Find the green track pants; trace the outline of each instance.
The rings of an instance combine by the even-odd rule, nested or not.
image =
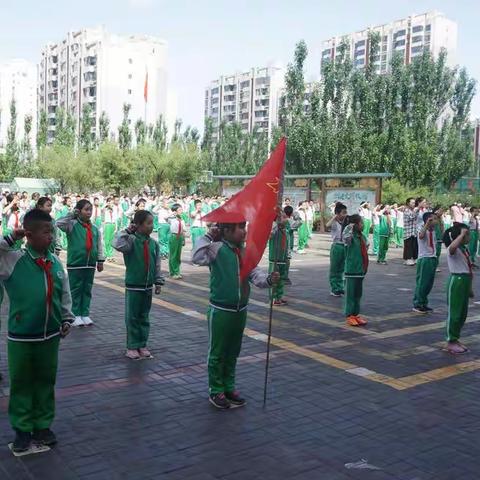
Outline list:
[[[379,243],[380,239],[379,234],[379,227],[378,225],[374,225],[373,230],[373,244],[372,251],[374,255],[378,255],[379,247]]]
[[[345,315],[346,317],[354,315],[359,315],[360,311],[360,304],[363,292],[363,277],[346,277],[345,280],[345,301],[344,299]]]
[[[472,285],[472,276],[469,274],[451,274],[448,281],[447,288],[448,316],[446,326],[446,340],[452,342],[457,341],[460,337],[461,330],[466,320],[468,313],[469,297]]]
[[[29,432],[49,428],[53,421],[55,414],[55,395],[54,390],[56,379],[58,360],[58,354],[60,337],[58,336],[46,341],[36,342],[26,342],[8,341],[8,362],[10,381],[9,418],[12,427],[23,432]]]
[[[169,245],[170,229],[170,225],[167,223],[159,223],[158,228],[158,242],[160,246],[160,253],[162,257],[167,257],[169,253]]]
[[[149,314],[151,309],[152,301],[152,289],[143,291],[131,290],[126,290],[125,303],[125,318],[127,338],[127,349],[137,349],[146,347],[148,340],[150,328]]]
[[[432,289],[434,284],[436,268],[438,264],[436,256],[434,257],[425,257],[417,259],[416,272],[416,287],[413,302],[414,307],[428,307],[428,296]]]
[[[307,245],[308,241],[308,227],[306,223],[304,222],[298,229],[298,251],[301,251],[305,249]]]
[[[182,235],[178,236],[171,233],[169,239],[169,272],[170,276],[180,275],[181,255],[184,241],[184,237]]]
[[[363,230],[363,234],[367,240],[369,239],[372,222],[371,220],[367,219],[363,219],[363,223],[364,225]]]
[[[379,236],[378,251],[378,256],[377,258],[378,262],[382,262],[386,261],[386,256],[388,251],[389,245],[389,237],[387,236]]]
[[[279,300],[283,298],[285,289],[285,281],[288,277],[288,263],[276,263],[276,271],[278,271],[280,275],[280,279],[278,283],[273,285],[271,289],[271,294],[274,300]],[[275,263],[271,260],[269,263],[269,273],[272,273],[274,270]]]
[[[440,262],[440,258],[442,250],[442,241],[437,241],[436,246],[436,251],[437,269],[439,266]]]
[[[345,245],[338,243],[332,243],[330,251],[330,262],[329,277],[330,287],[332,292],[344,292],[344,281],[345,259],[346,254]]]
[[[403,227],[399,227],[397,226],[395,230],[395,242],[398,247],[402,247],[403,249],[404,239],[404,229]]]
[[[479,237],[478,230],[470,230],[469,252],[472,263],[476,263],[476,258],[478,249]]]
[[[208,314],[209,346],[208,355],[208,366],[209,394],[215,394],[225,392],[231,392],[235,390],[235,372],[237,360],[241,350],[244,329],[246,324],[247,313],[246,309],[240,312],[229,312],[220,310],[210,307]]]
[[[192,249],[194,249],[195,248],[197,239],[205,235],[207,231],[205,227],[191,227],[191,231]]]
[[[112,243],[114,238],[115,234],[116,227],[114,223],[105,223],[103,232],[104,248],[105,258],[112,258],[114,255],[114,251]]]
[[[68,269],[69,281],[72,299],[72,311],[75,316],[88,317],[90,312],[90,306],[92,295],[92,291],[95,272],[95,268],[80,268],[78,269]]]

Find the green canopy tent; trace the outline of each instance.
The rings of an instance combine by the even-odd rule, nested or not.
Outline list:
[[[10,192],[22,192],[26,191],[30,195],[33,193],[37,192],[42,195],[55,193],[59,189],[57,182],[53,179],[23,178],[25,177],[15,177],[10,185]]]

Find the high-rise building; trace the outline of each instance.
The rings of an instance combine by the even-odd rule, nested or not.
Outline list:
[[[30,139],[33,149],[35,145],[36,131],[36,69],[35,65],[24,60],[16,59],[0,65],[0,152],[4,151],[7,141],[7,133],[11,122],[10,107],[13,99],[15,100],[16,114],[16,139],[21,142],[24,137],[24,124],[26,116],[32,116],[32,125],[30,135]]]
[[[457,35],[457,23],[447,18],[443,13],[433,11],[426,13],[412,16],[386,24],[368,28],[364,30],[345,35],[337,36],[323,42],[322,46],[321,61],[322,67],[326,62],[333,61],[337,58],[339,48],[342,42],[346,42],[350,57],[357,68],[365,68],[369,60],[369,33],[376,32],[380,35],[380,49],[374,61],[377,72],[384,73],[389,71],[391,60],[395,54],[403,56],[405,64],[409,64],[415,57],[421,55],[424,50],[429,50],[435,59],[443,48],[448,52],[447,61],[449,65],[455,65],[456,61]]]
[[[284,84],[284,70],[280,67],[271,66],[263,68],[253,68],[247,72],[224,76],[214,81],[206,88],[205,99],[205,118],[210,118],[213,124],[214,138],[218,140],[219,128],[222,122],[231,123],[238,122],[245,133],[254,131],[270,135],[277,120],[277,111],[280,94]]]
[[[101,27],[70,32],[60,43],[46,45],[41,53],[41,59],[38,69],[38,111],[45,110],[48,116],[49,142],[53,141],[55,129],[55,119],[57,107],[71,113],[79,128],[83,106],[89,103],[95,122],[91,132],[98,135],[99,119],[104,111],[110,120],[111,135],[116,136],[123,117],[123,104],[129,104],[131,108],[129,117],[133,127],[138,118],[145,120],[147,124],[154,123],[160,115],[167,116],[167,44],[159,38],[142,35],[122,36],[111,34]]]

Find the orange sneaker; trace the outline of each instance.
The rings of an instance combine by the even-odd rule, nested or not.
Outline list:
[[[368,323],[366,319],[358,315],[355,317],[359,326],[363,326],[368,324],[366,323]]]
[[[354,326],[360,326],[360,324],[358,322],[357,317],[356,317],[352,315],[348,316],[346,320],[347,324],[347,325]]]

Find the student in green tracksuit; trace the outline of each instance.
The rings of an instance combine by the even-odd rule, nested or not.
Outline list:
[[[172,279],[181,279],[182,277],[180,270],[182,249],[185,244],[185,231],[186,227],[182,216],[183,214],[183,210],[180,204],[174,204],[172,207],[172,211],[175,215],[169,219],[170,226],[169,249],[169,274]]]
[[[346,253],[345,262],[345,313],[347,324],[351,326],[363,326],[367,324],[366,320],[360,316],[360,304],[363,293],[363,281],[368,269],[369,260],[368,255],[368,241],[363,234],[364,227],[362,217],[356,214],[345,218],[345,228],[343,232],[343,237],[345,244]]]
[[[439,267],[440,263],[440,258],[442,250],[443,236],[445,231],[445,227],[443,219],[444,211],[442,207],[438,206],[432,211],[436,217],[435,227],[436,247],[436,257],[437,261],[436,272],[440,272],[441,271]]]
[[[237,360],[240,353],[243,334],[246,322],[251,283],[260,288],[268,288],[278,281],[280,275],[277,271],[268,275],[257,268],[253,269],[245,280],[240,280],[241,261],[246,233],[246,223],[223,223],[210,229],[209,233],[198,240],[196,249],[192,254],[193,263],[210,267],[210,307],[208,313],[209,341],[208,361],[209,401],[216,407],[222,409],[244,406],[246,402],[235,389],[235,372]]]
[[[66,217],[69,213],[71,209],[71,199],[68,195],[63,198],[62,207],[55,213],[55,220],[59,220],[61,218]],[[60,242],[62,250],[66,251],[68,245],[67,238],[64,232],[60,230],[59,233]]]
[[[344,204],[337,202],[334,208],[334,216],[327,222],[326,227],[330,228],[332,240],[332,243],[330,251],[330,261],[329,278],[331,293],[332,296],[339,297],[344,294],[344,280],[345,258],[345,246],[342,235],[343,233],[343,223],[347,215],[347,208]]]
[[[416,268],[416,285],[413,303],[413,310],[418,313],[425,314],[429,313],[433,311],[428,305],[428,296],[433,287],[436,269],[438,264],[437,257],[437,241],[435,231],[435,226],[437,222],[437,218],[435,214],[431,212],[425,212],[422,217],[423,221],[419,228],[417,236],[418,244],[418,256]]]
[[[386,256],[388,251],[389,245],[389,240],[391,233],[391,221],[390,210],[388,206],[384,206],[382,205],[378,214],[379,218],[378,229],[378,252],[377,263],[385,265],[386,263]]]
[[[191,228],[190,226],[192,245],[192,249],[195,249],[196,241],[199,238],[205,235],[207,230],[206,225],[202,218],[205,214],[203,213],[201,200],[194,200],[194,209],[190,214]]]
[[[58,360],[59,338],[68,334],[73,317],[71,310],[71,300],[67,275],[59,259],[50,253],[49,248],[53,238],[52,220],[49,214],[38,209],[33,209],[26,214],[24,220],[24,228],[15,230],[0,241],[0,279],[3,283],[9,297],[10,305],[8,320],[8,362],[10,381],[9,417],[16,436],[12,449],[17,453],[28,451],[32,442],[48,446],[56,443],[56,438],[50,428],[55,416],[55,388]],[[27,240],[26,248],[21,250],[13,250],[14,243],[25,236]]]
[[[104,253],[106,261],[111,261],[114,256],[113,245],[113,241],[115,233],[117,226],[117,218],[115,215],[113,207],[113,200],[111,197],[107,197],[106,204],[103,213],[103,231]]]
[[[160,294],[164,280],[161,274],[161,261],[160,248],[157,242],[150,237],[153,230],[153,216],[148,210],[140,210],[135,213],[132,224],[126,229],[118,233],[114,240],[114,248],[123,254],[126,271],[125,278],[126,298],[125,319],[127,335],[127,346],[126,357],[135,360],[142,358],[153,358],[147,347],[150,328],[149,314],[152,302],[152,293],[154,289],[156,294]]]
[[[475,207],[471,207],[470,211],[471,215],[469,224],[470,232],[470,240],[469,247],[470,259],[473,265],[476,266],[476,260],[478,248],[479,240],[479,236],[478,227],[479,229],[478,220],[478,209]]]
[[[102,273],[104,266],[103,244],[101,232],[90,221],[92,214],[92,205],[87,199],[81,199],[75,207],[74,212],[58,220],[57,225],[59,229],[66,233],[68,242],[67,259],[67,268],[73,304],[72,309],[75,316],[74,326],[91,326],[93,322],[90,317],[90,307],[95,269]]]
[[[381,215],[380,211],[382,206],[377,205],[373,211],[372,215],[373,235],[372,236],[373,241],[372,244],[372,253],[374,256],[378,256],[380,239],[379,232],[380,217]]]
[[[171,214],[171,210],[168,205],[168,201],[165,197],[160,205],[154,208],[154,212],[157,216],[158,229],[157,232],[158,238],[158,242],[160,246],[160,253],[163,259],[168,257],[169,249],[170,225],[168,220]]]
[[[54,219],[52,217],[52,231],[53,239],[50,245],[49,250],[51,254],[59,255],[62,249],[59,236],[59,231],[57,227]],[[51,215],[53,205],[52,200],[48,197],[40,197],[37,202],[35,207],[45,212],[50,215]]]
[[[469,226],[464,224],[459,223],[445,231],[444,237],[444,243],[447,249],[447,262],[450,273],[447,292],[448,314],[446,325],[447,352],[455,355],[467,352],[468,348],[459,342],[461,330],[466,320],[468,314],[469,298],[473,298],[473,267],[468,250],[468,246],[470,242],[470,233]]]
[[[100,200],[96,196],[93,200],[93,205],[91,222],[100,230],[102,229],[103,225],[103,210],[100,205]]]
[[[308,226],[308,221],[306,209],[306,202],[299,202],[298,213],[302,222],[298,229],[298,246],[297,253],[301,254],[305,254],[305,249],[307,246],[309,237]]]
[[[289,234],[288,232],[289,228],[288,218],[283,211],[281,217],[281,222],[273,224],[272,232],[269,241],[269,273],[276,271],[280,276],[279,280],[272,288],[271,293],[273,297],[273,304],[277,306],[287,305],[289,303],[283,298],[286,280],[288,279],[288,268],[290,259]]]

